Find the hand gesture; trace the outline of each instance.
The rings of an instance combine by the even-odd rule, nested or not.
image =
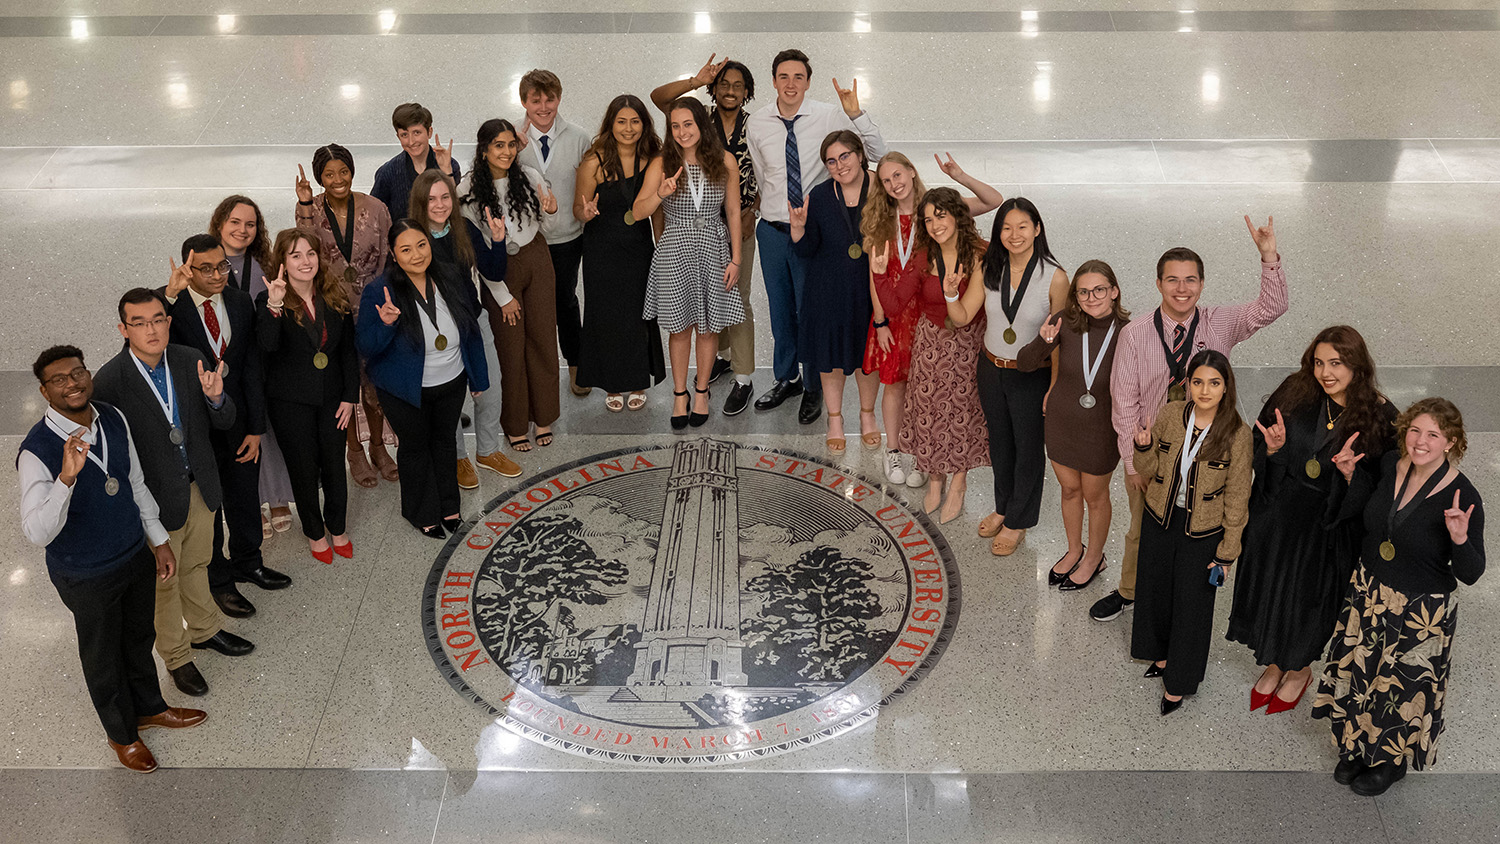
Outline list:
[[[84,429],[80,428],[66,440],[62,460],[62,464],[58,477],[65,485],[72,486],[74,482],[86,463],[90,445],[81,439]]]
[[[524,119],[522,124],[517,130],[517,151],[518,153],[526,148],[531,141],[529,136],[530,122],[529,112]]]
[[[960,165],[955,161],[950,153],[943,153],[948,157],[945,162],[939,155],[935,153],[934,157],[941,171],[947,176],[955,181],[959,181],[965,174]]]
[[[279,268],[277,278],[268,281],[263,275],[262,280],[267,290],[267,307],[274,309],[280,309],[284,302],[287,284],[285,280],[285,265]]]
[[[1278,259],[1277,243],[1274,228],[1274,222],[1272,217],[1268,216],[1267,224],[1263,227],[1257,228],[1247,214],[1244,219],[1252,237],[1261,255],[1263,261],[1272,262]]]
[[[1135,444],[1143,447],[1152,445],[1153,438],[1150,430],[1143,426],[1139,426],[1134,436]]]
[[[849,89],[842,88],[835,77],[832,81],[842,107],[847,116],[852,119],[860,115],[862,111],[859,102],[857,90],[857,79],[853,80]]]
[[[1452,507],[1444,511],[1444,519],[1451,540],[1455,545],[1464,544],[1468,538],[1469,521],[1475,505],[1471,504],[1467,509],[1460,509],[1460,491],[1455,488]]]
[[[503,242],[506,235],[506,228],[505,217],[503,214],[497,218],[493,216],[489,207],[485,207],[483,211],[483,217],[489,231],[492,244]]]
[[[546,185],[544,190],[540,195],[540,202],[541,210],[546,214],[555,214],[558,210],[558,205],[556,197],[552,191],[550,185]]]
[[[197,363],[197,373],[203,393],[210,401],[217,401],[224,391],[223,378],[226,369],[225,364],[221,361],[218,366],[211,370],[205,370],[201,358]]]
[[[808,213],[808,202],[805,197],[802,206],[793,207],[789,202],[788,206],[789,224],[792,229],[800,231],[805,229]]]
[[[1044,341],[1050,344],[1056,342],[1058,336],[1060,332],[1063,319],[1063,315],[1060,312],[1055,318],[1045,321],[1039,330],[1039,334]]]
[[[724,285],[726,292],[734,289],[739,279],[739,267],[737,263],[732,262],[727,264],[723,275]]]
[[[1331,459],[1335,466],[1345,478],[1346,482],[1352,480],[1355,465],[1365,456],[1363,452],[1356,454],[1351,447],[1360,434],[1357,432],[1350,436],[1341,450]]]
[[[305,175],[305,171],[300,163],[298,166],[298,175],[295,185],[295,189],[297,198],[302,204],[311,203],[313,199],[313,193],[310,183]]]
[[[166,299],[173,301],[188,288],[191,277],[191,269],[186,263],[180,266],[175,264],[175,260],[169,258],[169,265],[171,269],[165,292]]]
[[[176,564],[175,555],[171,548],[170,543],[164,543],[159,546],[154,546],[152,550],[155,561],[157,574],[161,581],[166,581],[172,578],[176,572]]]
[[[965,276],[964,271],[962,267],[956,267],[952,272],[948,273],[946,277],[943,281],[943,288],[945,297],[954,297],[959,296],[960,286]]]
[[[601,215],[598,208],[598,198],[596,193],[595,197],[587,201],[583,205],[583,216],[580,221],[585,223]]]
[[[446,149],[442,146],[439,138],[434,131],[433,138],[433,150],[439,171],[442,173],[451,175],[452,169],[451,164],[452,160],[453,142],[451,137]]]
[[[346,430],[353,419],[356,404],[351,402],[340,402],[335,414],[336,426],[339,430]]]
[[[887,272],[889,265],[889,242],[884,244],[871,255],[870,264],[871,272],[876,275],[882,275]]]
[[[692,80],[698,87],[702,87],[711,85],[725,62],[727,62],[727,58],[715,65],[716,53],[713,53],[705,64],[695,75]]]
[[[501,308],[502,318],[506,324],[513,326],[518,324],[519,319],[521,312],[521,307],[518,299],[513,299]]]
[[[1276,421],[1269,428],[1265,426],[1258,419],[1254,422],[1256,429],[1260,431],[1265,441],[1268,455],[1277,453],[1286,443],[1286,428],[1278,407],[1274,410]]]
[[[378,306],[378,314],[382,322],[387,326],[394,325],[400,316],[401,311],[392,301],[389,286],[384,289],[384,303]]]
[[[673,194],[677,189],[678,181],[683,174],[685,166],[680,166],[676,174],[670,177],[664,177],[659,184],[657,193],[659,198],[665,198]]]

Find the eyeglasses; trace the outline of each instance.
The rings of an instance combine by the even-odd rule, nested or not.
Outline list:
[[[128,328],[137,329],[159,330],[165,328],[169,321],[166,316],[162,316],[149,320],[138,320],[125,323]]]
[[[1104,299],[1108,297],[1112,288],[1107,285],[1086,289],[1078,289],[1076,294],[1079,301],[1087,301],[1095,299]]]
[[[193,270],[198,273],[205,276],[224,275],[229,274],[232,269],[232,264],[226,260],[216,265],[205,264],[194,266]]]
[[[742,82],[721,82],[717,90],[735,93],[741,93],[745,92],[747,86]]]
[[[64,389],[70,381],[81,384],[87,382],[90,377],[90,372],[86,367],[80,366],[68,373],[59,375],[46,379],[45,384],[54,390]]]
[[[826,166],[830,168],[841,165],[846,165],[852,160],[857,159],[857,153],[851,150],[839,155],[835,157],[831,157],[825,160]]]

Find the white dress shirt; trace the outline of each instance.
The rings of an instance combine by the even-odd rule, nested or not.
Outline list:
[[[22,527],[27,539],[37,546],[46,547],[56,538],[66,523],[73,487],[56,478],[38,456],[24,449],[19,455],[17,463],[22,497]],[[131,488],[149,544],[156,546],[166,543],[169,537],[159,518],[159,507],[146,485],[127,420],[120,414],[125,426],[131,468],[129,478]],[[80,426],[50,406],[44,415],[51,421],[53,433],[66,442],[67,436],[60,432],[75,432]],[[99,442],[98,409],[91,405],[94,416],[93,423],[82,439],[93,447]],[[90,449],[102,459],[103,455]]]
[[[813,188],[830,177],[820,155],[820,148],[827,135],[841,129],[852,130],[859,135],[866,148],[866,158],[872,164],[886,153],[886,145],[879,129],[866,112],[851,120],[839,105],[804,99],[798,111],[794,126],[797,142],[803,201]],[[789,220],[787,197],[786,147],[787,131],[777,105],[773,103],[750,114],[746,122],[746,137],[760,189],[762,219],[786,224]]]

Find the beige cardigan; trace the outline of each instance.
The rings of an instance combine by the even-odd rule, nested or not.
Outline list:
[[[1234,438],[1227,455],[1198,456],[1188,472],[1187,509],[1189,516],[1185,531],[1189,537],[1200,538],[1223,532],[1215,556],[1215,562],[1232,563],[1240,556],[1242,531],[1247,520],[1252,476],[1252,433],[1249,425],[1242,425]],[[1188,401],[1169,402],[1159,414],[1152,428],[1152,443],[1147,446],[1136,445],[1133,461],[1137,472],[1150,480],[1144,500],[1150,515],[1165,527],[1182,478],[1178,468],[1186,435]]]

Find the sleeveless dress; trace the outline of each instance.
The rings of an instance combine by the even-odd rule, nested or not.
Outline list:
[[[686,164],[676,192],[661,201],[665,216],[664,231],[652,258],[643,314],[644,319],[657,321],[661,329],[675,334],[695,326],[700,333],[715,333],[744,321],[745,315],[738,291],[724,289],[723,274],[731,255],[724,217],[725,184],[708,181],[697,164]],[[705,184],[701,208],[694,208],[691,185],[695,179]]]
[[[665,378],[664,356],[659,329],[655,321],[637,316],[643,312],[654,250],[650,220],[643,220],[627,226],[625,219],[644,181],[644,169],[629,177],[599,184],[596,193],[600,215],[584,224],[581,244],[584,306],[577,379],[581,386],[597,387],[611,394],[645,389]]]
[[[979,400],[975,374],[986,325],[983,312],[966,326],[956,328],[946,318],[941,325],[929,313],[922,316],[915,327],[910,371],[899,438],[900,451],[913,455],[918,471],[947,474],[990,465],[988,428]],[[941,282],[923,269],[923,285],[918,297],[935,310],[945,304]],[[965,278],[960,286],[960,296],[972,280]]]

